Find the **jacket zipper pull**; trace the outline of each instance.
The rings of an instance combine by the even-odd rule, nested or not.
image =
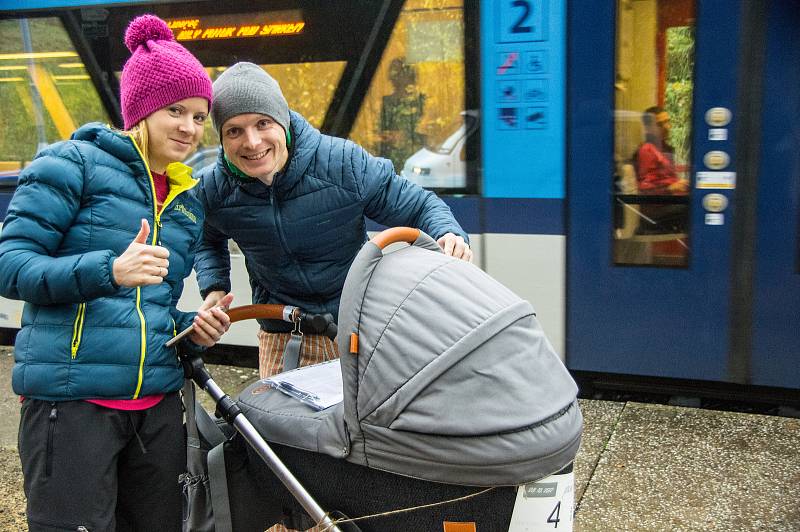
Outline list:
[[[54,437],[55,425],[57,418],[57,404],[54,402],[50,402],[51,410],[48,417],[49,423],[46,447],[45,476],[50,477],[52,473],[53,461],[53,448],[54,444],[53,441]]]

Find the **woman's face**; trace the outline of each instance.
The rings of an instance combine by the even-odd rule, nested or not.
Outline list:
[[[193,97],[178,101],[154,112],[145,119],[148,135],[148,161],[151,171],[164,174],[167,165],[173,162],[182,161],[195,151],[202,136],[205,122],[208,114],[208,100],[198,97]]]

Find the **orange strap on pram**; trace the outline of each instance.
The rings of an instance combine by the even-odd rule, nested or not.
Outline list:
[[[405,227],[395,227],[383,231],[373,237],[370,241],[381,249],[383,249],[392,243],[401,242],[413,243],[419,238],[420,230],[415,228]]]

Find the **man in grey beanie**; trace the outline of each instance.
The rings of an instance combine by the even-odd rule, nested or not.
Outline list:
[[[290,110],[277,82],[258,65],[239,62],[223,72],[213,84],[212,122],[223,144],[217,163],[200,171],[198,193],[206,212],[203,241],[196,254],[195,269],[205,308],[212,306],[231,290],[228,239],[233,238],[245,256],[254,303],[274,303],[299,307],[310,313],[338,315],[339,298],[350,264],[367,238],[365,216],[387,226],[410,226],[420,228],[437,240],[445,253],[467,260],[472,258],[467,236],[445,204],[433,194],[395,174],[391,161],[373,156],[351,141],[321,134],[300,115]],[[286,322],[263,320],[259,334],[259,365],[262,378],[297,365],[306,365],[337,357],[336,344],[325,337],[306,333],[297,363],[287,347],[292,325]],[[286,350],[287,366],[282,362]]]
[[[212,107],[212,121],[221,138],[228,169],[241,177],[251,176],[270,186],[275,173],[282,169],[287,160],[290,141],[290,123],[289,108],[277,82],[259,66],[251,63],[240,62],[225,70],[212,85],[215,96],[220,102]],[[271,149],[264,156],[259,149],[262,136]],[[252,125],[256,127],[247,129]]]

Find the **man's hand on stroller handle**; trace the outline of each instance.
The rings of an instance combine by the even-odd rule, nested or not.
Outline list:
[[[208,296],[200,307],[192,325],[180,332],[166,343],[166,347],[171,347],[187,336],[194,343],[207,347],[213,346],[230,327],[231,321],[227,313],[228,308],[233,300],[233,295],[222,292],[214,292]],[[215,294],[219,296],[211,298]]]
[[[398,226],[384,230],[371,238],[370,242],[383,249],[396,242],[404,242],[413,245],[420,235],[420,230],[416,228]],[[457,235],[451,232],[447,232],[435,241],[445,254],[468,262],[472,261],[473,254],[469,245],[462,236]]]
[[[220,300],[228,294],[224,291],[218,290],[216,291],[209,292],[201,305],[198,310],[198,312],[211,309],[216,306],[223,306],[219,304]],[[230,306],[228,305],[226,308]]]
[[[437,240],[437,244],[441,247],[445,254],[471,263],[473,254],[468,243],[466,243],[463,237],[448,232]]]
[[[198,345],[211,346],[227,331],[231,323],[244,320],[260,318],[287,321],[294,324],[300,330],[301,323],[307,333],[325,335],[332,340],[336,338],[337,328],[334,317],[330,313],[320,314],[309,314],[294,306],[274,304],[255,304],[229,308],[233,298],[233,294],[227,294],[220,299],[212,298],[210,293],[205,302],[214,301],[216,305],[206,310],[206,302],[201,306],[194,323],[165,343],[166,347],[171,347],[187,336]],[[200,343],[208,340],[210,344]]]

